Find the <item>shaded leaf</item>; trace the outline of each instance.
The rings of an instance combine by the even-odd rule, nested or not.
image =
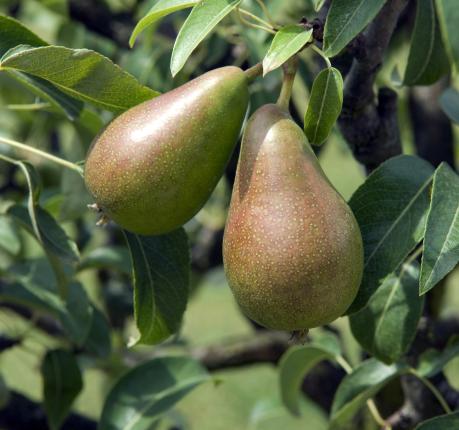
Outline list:
[[[327,335],[322,338],[320,342],[314,342],[308,345],[290,347],[282,357],[279,366],[279,372],[281,396],[283,404],[292,414],[299,415],[300,411],[300,389],[304,378],[311,369],[321,361],[325,360],[329,360],[333,361],[340,353],[340,346],[335,336],[331,335]]]
[[[448,343],[447,347],[441,351],[433,349],[430,349],[426,351],[420,356],[418,366],[416,370],[420,375],[429,378],[434,376],[443,370],[444,366],[452,359],[459,355],[459,336],[453,336]]]
[[[88,192],[84,182],[78,172],[66,168],[61,174],[61,189],[62,203],[60,207],[58,219],[62,222],[65,221],[74,220],[83,216],[87,211],[87,205],[92,203],[93,200]],[[83,159],[84,155],[80,158]]]
[[[416,267],[404,265],[398,275],[393,273],[386,277],[381,285],[371,297],[365,307],[350,316],[350,322],[353,335],[364,349],[377,358],[387,363],[396,362],[407,350],[414,338],[422,311],[424,300],[418,294],[418,285],[419,271]]]
[[[90,329],[84,345],[87,350],[98,357],[104,358],[109,356],[111,352],[111,335],[109,323],[102,312],[93,305],[93,314]]]
[[[425,223],[429,206],[429,190],[434,170],[429,163],[415,156],[402,155],[388,160],[371,173],[363,185],[359,187],[352,197],[349,203],[359,224],[363,238],[365,258],[363,280],[357,296],[350,308],[349,313],[356,312],[364,306],[386,276],[395,271],[424,236]]]
[[[459,69],[459,35],[457,31],[457,24],[459,21],[459,8],[456,0],[436,0],[436,5],[439,23],[442,36],[447,53],[450,59],[450,64],[455,66],[456,73]]]
[[[7,216],[0,215],[0,247],[8,252],[13,255],[17,255],[21,248],[21,240],[18,232],[16,227],[12,221]]]
[[[449,62],[446,53],[444,49],[438,24],[433,0],[418,0],[415,24],[411,41],[411,46],[403,83],[406,85],[431,85],[444,75],[449,71]]]
[[[180,71],[191,54],[199,44],[214,28],[220,21],[239,5],[242,0],[200,0],[194,7],[181,28],[174,45],[171,60],[171,71],[173,77]]]
[[[0,410],[7,405],[10,399],[10,393],[2,375],[0,373]]]
[[[43,361],[41,370],[43,379],[44,386],[43,391],[44,407],[48,421],[51,430],[58,430],[68,414],[73,403],[83,387],[83,383],[80,370],[73,354],[67,351],[61,349],[57,350],[48,351]]]
[[[419,294],[424,294],[436,285],[459,263],[459,177],[446,163],[442,163],[438,168],[434,176],[431,201],[429,214],[427,220],[421,269],[420,284]]]
[[[323,70],[318,74],[313,83],[310,99],[305,117],[304,124],[305,133],[311,144],[320,145],[324,142],[329,135],[341,111],[343,100],[343,81],[340,71],[332,67]]]
[[[142,85],[131,75],[124,71],[110,60],[97,52],[85,49],[73,49],[57,46],[47,46],[45,47],[16,49],[7,53],[1,60],[0,67],[7,70],[17,70],[43,79],[51,83],[65,93],[77,99],[91,103],[96,106],[113,111],[122,111],[158,95],[156,91]]]
[[[415,430],[451,430],[459,428],[459,412],[453,412],[453,413],[435,417],[425,421],[421,423],[417,426]]]
[[[4,15],[0,15],[0,27],[1,31],[0,44],[0,57],[4,55],[7,51],[16,46],[23,44],[37,47],[48,45],[44,40],[24,26],[24,25],[15,19]]]
[[[440,105],[442,109],[449,118],[449,119],[459,125],[459,92],[452,88],[447,88],[441,95],[439,101]]]
[[[327,56],[332,57],[336,55],[353,39],[370,23],[380,10],[384,4],[386,0],[333,0],[327,17],[324,32],[324,51]]]
[[[142,31],[155,22],[164,17],[176,11],[192,7],[199,1],[197,0],[158,0],[143,18],[138,22],[133,31],[130,37],[129,42],[130,46],[133,46],[138,36]]]
[[[263,60],[263,75],[265,75],[271,71],[279,67],[304,47],[311,40],[313,29],[305,30],[301,25],[287,25],[289,26],[282,27],[275,35],[267,53]]]
[[[391,380],[408,369],[402,364],[393,364],[388,366],[374,359],[370,359],[365,361],[355,368],[352,373],[348,374],[339,385],[334,397],[331,412],[331,428],[336,428],[350,421],[362,406]]]
[[[48,313],[60,320],[63,328],[71,340],[78,345],[82,345],[88,336],[92,322],[93,311],[85,290],[79,283],[71,283],[68,287],[68,296],[65,302],[59,297],[53,273],[47,260],[28,260],[27,264],[14,266],[10,268],[8,275],[13,281],[0,283],[0,299],[11,302],[22,304],[42,312]]]
[[[102,268],[116,269],[125,274],[131,274],[131,262],[128,249],[123,246],[115,246],[100,247],[93,250],[82,257],[77,270],[83,270],[93,268],[99,269]]]
[[[34,208],[35,221],[31,218],[30,213],[23,205],[14,205],[9,208],[7,213],[15,218],[23,226],[38,239],[43,246],[45,250],[50,252],[54,255],[62,260],[71,263],[79,260],[79,255],[78,250],[75,243],[70,239],[62,228],[52,216],[45,210],[38,206]],[[33,225],[36,221],[36,227]]]
[[[8,75],[20,83],[40,98],[48,102],[59,112],[65,115],[69,120],[75,120],[80,115],[84,105],[81,101],[75,99],[69,96],[58,89],[52,84],[38,77],[31,76],[25,73],[14,70],[7,70]]]
[[[278,430],[281,428],[285,428],[289,430],[294,429],[328,430],[328,421],[325,412],[314,402],[303,396],[299,399],[299,407],[301,418],[292,416],[277,397],[268,398],[260,400],[256,403],[251,412],[248,423],[247,430]]]
[[[166,412],[176,403],[198,385],[210,379],[209,373],[196,361],[186,357],[163,357],[151,360],[129,371],[120,378],[109,394],[104,405],[98,430],[144,430],[149,428]]]
[[[124,232],[132,258],[134,290],[134,313],[137,326],[140,333],[137,343],[152,344],[161,342],[177,331],[181,324],[183,314],[185,310],[189,293],[189,267],[190,261],[187,237],[182,228],[166,235],[146,237]]]

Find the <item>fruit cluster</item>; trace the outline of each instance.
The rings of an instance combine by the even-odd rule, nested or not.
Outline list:
[[[257,110],[249,120],[244,132],[237,170],[224,237],[223,250],[225,271],[231,288],[244,313],[260,324],[273,329],[300,331],[328,323],[342,315],[356,296],[363,272],[363,246],[359,227],[349,207],[327,179],[301,128],[293,121],[283,103],[265,105]],[[103,214],[131,232],[146,235],[160,235],[176,229],[194,216],[205,203],[222,175],[240,134],[249,100],[249,75],[237,67],[223,67],[207,73],[176,89],[128,110],[108,125],[92,144],[85,164],[85,182]]]

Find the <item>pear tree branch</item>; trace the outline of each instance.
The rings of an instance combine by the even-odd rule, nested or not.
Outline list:
[[[374,88],[376,76],[381,67],[385,53],[399,18],[409,0],[388,0],[372,23],[366,29],[359,40],[362,46],[356,50],[352,64],[345,80],[343,108],[339,121],[340,130],[351,148],[357,160],[363,164],[369,172],[387,159],[401,152],[400,136],[397,115],[397,94],[389,88],[381,88],[376,94]]]

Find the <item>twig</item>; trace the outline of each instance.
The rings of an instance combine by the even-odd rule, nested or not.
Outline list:
[[[67,168],[77,172],[82,176],[83,174],[83,170],[79,165],[55,156],[46,152],[25,144],[0,136],[0,143],[3,143],[17,149],[19,149],[39,156]]]

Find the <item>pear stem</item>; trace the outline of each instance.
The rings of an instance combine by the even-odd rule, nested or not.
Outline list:
[[[281,92],[277,101],[277,105],[281,108],[287,111],[289,110],[289,104],[292,92],[293,85],[298,66],[298,60],[296,56],[294,56],[283,65],[283,80],[282,85]]]
[[[249,82],[250,83],[254,81],[257,77],[261,76],[261,75],[263,71],[262,63],[257,63],[257,64],[244,71],[244,72],[246,75]]]
[[[25,144],[0,136],[0,143],[3,143],[12,147],[18,149],[37,155],[62,166],[75,171],[81,175],[83,175],[83,171],[81,167],[76,164],[71,162],[55,156],[46,152]]]

